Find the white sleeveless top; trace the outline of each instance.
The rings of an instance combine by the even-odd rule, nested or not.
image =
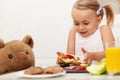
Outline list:
[[[83,60],[84,56],[81,50],[82,47],[88,51],[89,52],[95,52],[104,51],[104,49],[103,44],[101,39],[100,28],[98,28],[95,33],[94,33],[90,36],[86,38],[81,37],[77,32],[76,34],[76,38],[75,51],[75,55],[81,57],[79,58]]]

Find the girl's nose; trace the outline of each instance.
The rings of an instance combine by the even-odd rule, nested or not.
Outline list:
[[[83,29],[83,26],[81,25],[77,28],[79,29]]]

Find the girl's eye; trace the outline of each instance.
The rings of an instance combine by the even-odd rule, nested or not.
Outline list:
[[[90,23],[85,23],[83,24],[88,25]]]
[[[8,54],[8,58],[11,59],[13,58],[13,55],[12,54]]]
[[[74,23],[75,25],[79,25],[79,23]]]

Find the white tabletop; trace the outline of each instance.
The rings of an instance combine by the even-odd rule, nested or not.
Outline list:
[[[101,75],[92,75],[88,73],[66,73],[65,75],[61,76],[54,77],[48,78],[36,78],[38,79],[34,78],[30,79],[32,78],[22,78],[18,76],[19,72],[15,72],[13,73],[5,74],[0,76],[0,80],[120,80],[120,75],[115,76]]]
[[[7,73],[9,74],[0,75],[0,80],[120,80],[120,75],[110,76],[106,75],[108,74],[100,75],[92,75],[88,73],[66,73],[65,75],[61,76],[54,77],[48,78],[39,78],[35,79],[31,78],[33,79],[27,78],[23,78],[19,77],[19,75],[21,71],[17,71],[19,72]],[[41,60],[42,59],[37,59],[36,62],[36,66],[38,66],[51,65],[55,64],[54,61],[55,63],[55,59],[49,59],[51,60],[47,59],[44,58],[44,61],[43,59]]]

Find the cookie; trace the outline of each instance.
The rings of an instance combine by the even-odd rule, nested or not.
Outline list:
[[[45,68],[44,71],[45,74],[51,74],[63,72],[65,70],[61,67],[57,66],[49,66]]]
[[[25,74],[34,75],[38,74],[42,74],[44,72],[43,68],[39,67],[31,67],[27,69],[26,69],[24,73]]]

